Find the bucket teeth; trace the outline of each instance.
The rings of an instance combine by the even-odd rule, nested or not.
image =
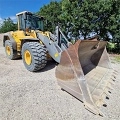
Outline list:
[[[114,75],[118,75],[118,72],[113,72]]]
[[[115,82],[112,80],[110,80],[109,83],[113,85],[115,85]]]
[[[94,95],[93,97],[94,103],[95,103],[97,107],[101,107],[103,104],[106,105],[108,104],[105,102],[105,98],[107,97],[105,93],[104,93],[100,96],[98,96]]]
[[[116,76],[114,75],[111,76],[115,79],[116,79]]]
[[[99,107],[104,104],[106,104],[105,100],[104,102],[104,97],[100,96],[101,97],[95,96],[93,96],[94,103],[95,103],[97,107]]]
[[[115,89],[110,85],[112,84],[108,84],[107,87],[108,89],[113,90]]]
[[[103,93],[107,94],[106,95],[106,96],[110,97],[111,93],[110,93],[107,91]]]
[[[104,116],[106,115],[104,114],[102,114],[104,113],[100,111],[99,115],[103,117]]]
[[[117,79],[111,78],[111,80],[115,82],[116,80]]]
[[[97,107],[101,107],[102,105],[106,105],[107,107],[107,104],[102,98],[97,101],[96,102]]]
[[[102,115],[102,113],[97,107],[86,102],[84,102],[84,105],[86,109],[92,112],[97,115]]]

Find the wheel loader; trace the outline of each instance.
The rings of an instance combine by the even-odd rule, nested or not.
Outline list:
[[[111,92],[110,91],[112,88],[112,84],[114,84],[115,76],[113,75],[116,74],[115,70],[114,72],[110,63],[109,57],[106,50],[106,46],[107,42],[105,41],[95,39],[87,40],[77,40],[76,44],[71,44],[65,36],[61,30],[59,26],[56,27],[55,34],[52,34],[51,32],[43,30],[44,19],[42,16],[38,16],[27,11],[25,11],[17,14],[16,14],[18,21],[18,30],[16,31],[12,31],[4,34],[3,39],[3,46],[5,47],[5,51],[8,58],[12,60],[17,58],[22,57],[23,62],[26,69],[32,72],[34,72],[42,69],[46,66],[48,58],[49,59],[50,58],[54,59],[57,63],[59,63],[57,67],[56,68],[55,75],[59,84],[61,88],[76,98],[84,103],[85,108],[94,113],[95,114],[103,115],[102,111],[99,109],[101,105],[105,104],[105,98],[108,98]]]

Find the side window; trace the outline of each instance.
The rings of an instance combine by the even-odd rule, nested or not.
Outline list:
[[[20,30],[24,30],[25,29],[25,25],[23,15],[19,15],[18,18],[19,16],[19,22]]]
[[[38,23],[39,29],[43,31],[43,21],[39,20]]]

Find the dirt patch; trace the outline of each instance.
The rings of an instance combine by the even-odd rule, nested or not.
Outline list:
[[[48,63],[47,67],[43,70],[39,72],[34,73],[26,70],[21,59],[17,60],[8,60],[5,55],[4,48],[2,45],[1,39],[0,42],[0,119],[3,120],[14,120],[12,119],[19,120],[72,120],[96,120],[94,119],[101,120],[120,120],[120,103],[119,105],[120,97],[120,64],[116,63],[117,62],[112,63],[114,69],[118,70],[117,80],[115,81],[116,85],[113,85],[114,91],[113,89],[110,98],[109,96],[110,100],[106,99],[105,102],[107,102],[107,107],[102,107],[102,110],[105,114],[105,116],[103,117],[95,115],[87,110],[85,108],[82,102],[81,102],[73,97],[67,93],[61,90],[57,83],[55,76],[55,72],[56,64],[52,62],[48,62]]]
[[[0,46],[2,46],[2,44],[3,34],[0,34]]]

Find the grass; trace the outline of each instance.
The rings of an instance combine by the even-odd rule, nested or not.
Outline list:
[[[115,56],[115,61],[120,63],[120,56]]]

